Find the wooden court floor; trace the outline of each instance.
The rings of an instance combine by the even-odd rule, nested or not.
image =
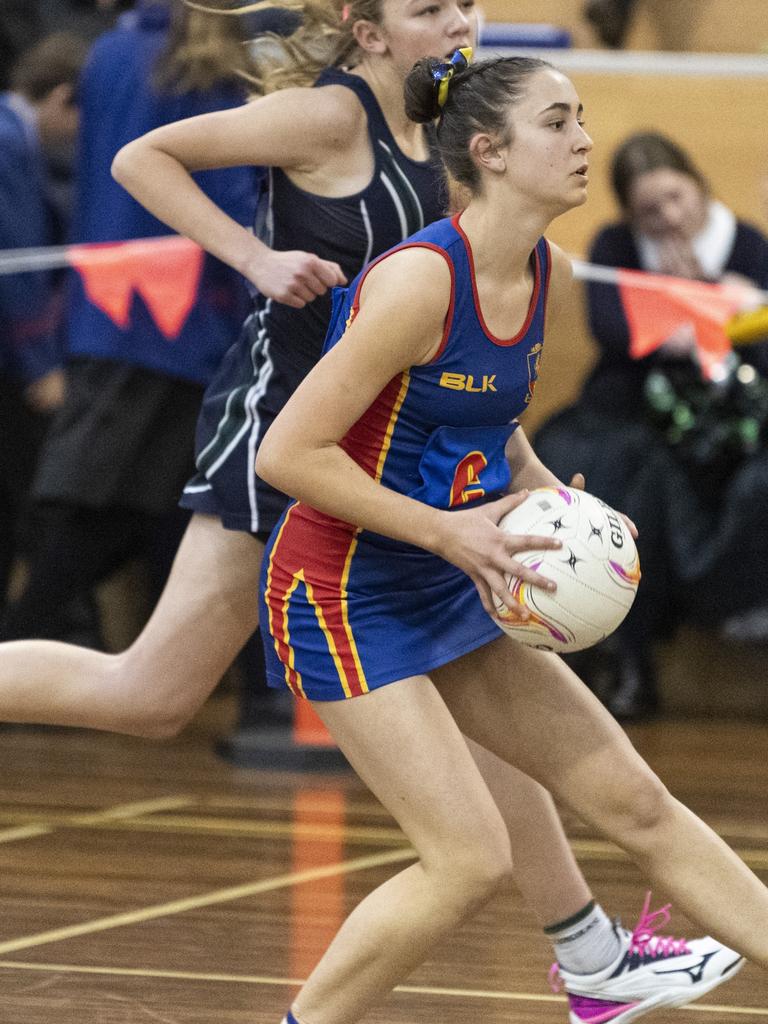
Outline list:
[[[352,776],[263,773],[234,769],[215,756],[212,741],[229,727],[231,697],[215,697],[191,728],[173,743],[152,743],[92,733],[58,730],[4,729],[0,754],[0,1022],[11,1024],[275,1024],[349,907],[411,857],[406,841],[389,817]],[[410,1024],[417,1021],[547,1024],[568,1021],[563,1000],[547,988],[548,947],[515,893],[497,901],[449,941],[368,1019],[377,1024]],[[676,793],[733,844],[749,864],[768,882],[768,816],[766,810],[768,723],[667,721],[632,728],[632,739]],[[643,901],[644,883],[633,866],[612,847],[573,822],[566,823],[587,876],[605,907],[632,925]],[[768,974],[749,964],[734,980],[697,1005],[647,1018],[684,1024],[768,1024]],[[674,933],[691,935],[690,923],[674,912]],[[696,850],[691,850],[691,873],[696,874]]]

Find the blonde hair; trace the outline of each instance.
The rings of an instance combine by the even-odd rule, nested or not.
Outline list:
[[[283,36],[269,31],[260,37],[270,43],[254,56],[255,72],[249,79],[258,94],[265,94],[289,87],[312,85],[325,67],[353,66],[360,56],[352,28],[357,21],[381,22],[383,0],[259,0],[255,2],[233,3],[229,0],[184,0],[185,5],[194,11],[211,15],[229,15],[238,16],[271,10],[298,14],[301,19],[299,26],[289,35]]]
[[[161,92],[184,93],[195,91],[207,91],[216,87],[236,85],[245,88],[247,83],[256,84],[257,70],[237,21],[224,18],[214,18],[210,14],[179,1],[173,4],[167,45],[157,60],[153,75],[154,84]]]

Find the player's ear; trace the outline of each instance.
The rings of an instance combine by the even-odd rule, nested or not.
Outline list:
[[[503,173],[507,166],[507,161],[505,148],[499,140],[486,133],[478,132],[470,139],[469,151],[473,160],[480,169],[484,169],[493,173]]]
[[[371,21],[360,20],[355,22],[352,32],[358,47],[366,53],[384,54],[388,47],[380,26]]]

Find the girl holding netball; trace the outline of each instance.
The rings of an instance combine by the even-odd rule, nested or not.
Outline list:
[[[527,488],[556,482],[534,455],[515,419],[526,406],[534,380],[550,272],[554,299],[568,273],[567,262],[542,236],[553,218],[585,202],[590,140],[583,127],[581,105],[570,80],[539,60],[506,57],[469,66],[458,53],[448,62],[421,60],[406,81],[406,110],[417,124],[438,118],[437,142],[449,172],[471,196],[461,214],[425,228],[361,273],[336,305],[323,357],[278,415],[257,456],[257,473],[294,498],[270,540],[264,567],[262,628],[268,645],[270,681],[309,699],[364,782],[396,818],[417,851],[417,861],[370,894],[350,915],[291,1007],[289,1019],[304,1024],[352,1024],[428,955],[434,943],[486,902],[513,870],[507,827],[465,743],[465,735],[535,779],[583,819],[619,845],[694,918],[757,962],[768,967],[768,890],[712,831],[670,795],[607,712],[557,656],[521,646],[502,633],[490,614],[493,596],[514,607],[505,579],[510,574],[546,585],[515,559],[533,538],[509,536],[496,525]],[[633,1020],[634,1005],[571,986],[571,1020]],[[674,987],[720,954],[714,948],[683,952],[653,966]],[[639,937],[605,974],[622,981],[653,954]],[[469,458],[481,468],[461,501],[452,500]],[[738,965],[738,955],[719,964],[722,973]]]
[[[113,655],[62,644],[28,641],[0,646],[0,719],[74,725],[156,736],[173,735],[197,710],[257,625],[258,580],[265,540],[284,509],[286,498],[253,471],[255,457],[268,426],[319,357],[331,308],[329,289],[351,278],[372,259],[442,214],[444,195],[431,124],[411,121],[403,110],[403,83],[415,60],[428,54],[441,59],[474,41],[477,20],[471,0],[352,0],[342,6],[300,5],[304,23],[287,44],[291,56],[262,74],[266,95],[237,110],[172,124],[131,144],[118,158],[114,172],[129,190],[157,216],[244,273],[258,290],[254,311],[207,392],[198,432],[198,475],[185,490],[184,503],[195,512],[164,593],[148,625],[127,651]],[[592,897],[569,848],[549,794],[535,781],[473,744],[472,749],[502,811],[514,857],[517,884],[551,938],[561,967],[579,977],[578,988],[606,1001],[656,1002],[664,982],[649,969],[633,972],[636,989],[612,989],[602,975],[632,949],[631,933],[616,929]],[[269,166],[271,179],[255,236],[229,219],[195,187],[192,171],[246,163]],[[721,946],[710,970],[687,988],[686,1000],[722,981],[721,962],[733,963],[735,955]],[[543,327],[548,252],[539,247],[537,327]],[[484,514],[467,512],[465,542],[476,527],[487,543],[497,535]],[[562,258],[551,270],[558,282],[568,275]],[[584,177],[573,177],[574,189],[583,197]],[[663,944],[649,942],[647,964]],[[530,282],[513,286],[518,300]],[[495,625],[483,619],[483,629],[495,636]],[[478,373],[471,365],[457,372]]]

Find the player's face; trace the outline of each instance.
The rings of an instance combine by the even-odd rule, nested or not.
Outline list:
[[[659,168],[640,175],[633,181],[628,193],[628,215],[633,227],[641,233],[657,239],[674,238],[690,240],[702,229],[706,220],[707,198],[698,182],[687,174],[668,168]]]
[[[507,175],[511,185],[516,191],[541,203],[555,215],[586,202],[588,159],[593,144],[584,127],[582,105],[571,81],[555,69],[545,68],[529,76],[524,94],[511,107],[510,120],[512,140],[508,147]]]
[[[457,48],[476,45],[477,29],[477,14],[474,0],[384,0],[381,26],[388,54],[404,79],[415,63],[424,57],[448,58]]]

